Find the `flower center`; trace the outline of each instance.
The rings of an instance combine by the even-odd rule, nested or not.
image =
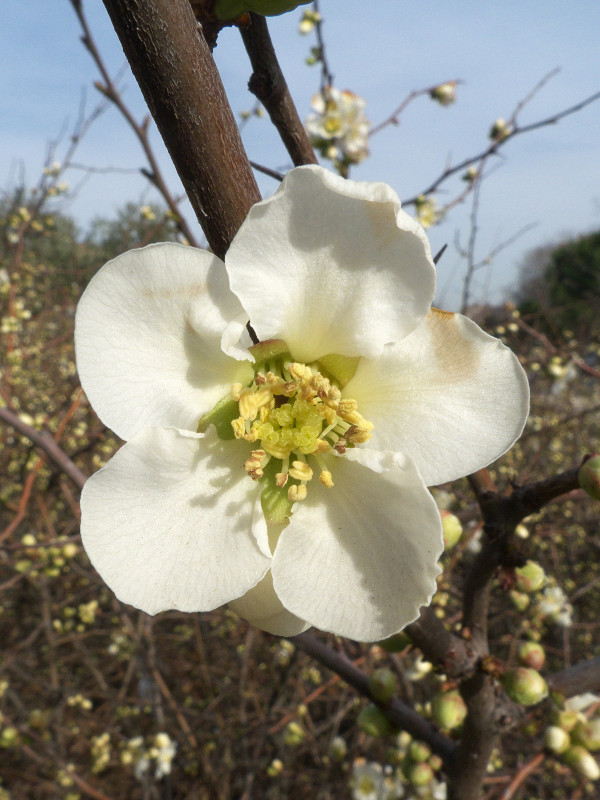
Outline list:
[[[257,368],[253,381],[249,385],[235,384],[231,390],[231,399],[236,402],[239,414],[231,423],[235,438],[258,444],[244,463],[244,467],[254,481],[264,478],[266,466],[274,460],[278,462],[276,471],[270,470],[277,487],[281,489],[287,485],[287,498],[292,502],[303,500],[307,495],[307,484],[313,477],[313,467],[319,470],[319,481],[329,489],[334,485],[331,473],[322,457],[333,450],[340,454],[345,453],[347,448],[366,441],[370,438],[373,425],[358,412],[356,400],[341,397],[340,387],[321,372],[319,363],[308,365],[281,358]],[[313,466],[308,462],[310,456]]]

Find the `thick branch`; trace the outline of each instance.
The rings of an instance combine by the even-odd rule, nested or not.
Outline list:
[[[209,243],[216,255],[223,257],[252,204],[260,200],[260,195],[210,50],[197,24],[188,0],[103,0],[129,62]]]
[[[250,26],[240,28],[241,36],[250,59],[253,70],[248,86],[250,91],[263,103],[287,150],[295,166],[318,163],[304,127],[301,121],[278,62],[268,29],[266,20],[263,16],[252,13]]]
[[[463,677],[472,674],[476,668],[478,660],[478,656],[473,649],[470,642],[448,631],[442,622],[435,614],[431,606],[422,609],[418,619],[406,627],[406,631],[414,645],[420,649],[427,660],[441,667],[447,676],[453,678]]]
[[[592,692],[596,693],[600,692],[600,656],[555,673],[547,677],[548,683],[552,691],[558,692],[566,697],[570,697],[588,692]]]
[[[409,733],[415,738],[427,742],[435,753],[439,755],[447,765],[451,764],[457,746],[449,739],[443,735],[429,722],[408,706],[397,699],[393,699],[383,710],[390,721],[394,726]],[[309,634],[303,633],[289,639],[294,644],[340,677],[361,694],[376,702],[369,689],[367,676],[359,670],[344,656],[336,652]]]

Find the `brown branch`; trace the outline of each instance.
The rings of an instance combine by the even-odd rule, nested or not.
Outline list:
[[[87,477],[68,457],[49,433],[37,430],[24,422],[14,413],[5,407],[0,407],[0,419],[26,437],[45,453],[58,469],[65,473],[80,490],[83,486]]]
[[[447,765],[451,765],[456,749],[456,745],[419,714],[398,699],[394,699],[382,709],[391,723],[396,727],[409,733],[415,738],[427,742],[435,753],[439,755]],[[361,694],[376,702],[369,689],[367,676],[355,667],[349,659],[333,650],[310,634],[303,633],[289,639],[292,643],[342,678],[347,683]]]
[[[239,28],[243,42],[250,59],[253,71],[249,81],[248,88],[265,107],[285,146],[295,166],[318,163],[304,126],[299,116],[278,61],[269,33],[266,20],[262,15],[250,13],[251,25]]]
[[[213,252],[222,258],[252,205],[260,200],[260,194],[241,141],[237,126],[210,50],[199,29],[188,0],[103,0],[125,53]]]
[[[570,697],[588,692],[600,692],[600,656],[585,661],[545,677],[552,691],[560,693],[566,697]]]

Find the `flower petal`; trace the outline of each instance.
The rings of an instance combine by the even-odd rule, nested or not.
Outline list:
[[[242,595],[263,578],[270,561],[259,549],[252,531],[256,503],[260,503],[258,488],[240,467],[246,450],[245,443],[219,441],[213,430],[206,435],[156,428],[142,431],[120,449],[106,465],[86,482],[81,499],[83,544],[93,565],[118,598],[151,614],[173,608],[185,611],[209,611]]]
[[[436,589],[437,561],[443,549],[440,515],[434,502],[412,462],[397,454],[356,449],[332,463],[334,487],[329,490],[317,481],[311,481],[307,499],[297,506],[287,528],[281,534],[271,564],[275,591],[287,609],[320,629],[361,641],[374,641],[392,635],[417,617],[420,607],[428,603]]]
[[[78,371],[84,389],[94,409],[103,422],[125,440],[146,427],[172,426],[195,431],[199,418],[227,393],[232,383],[250,381],[252,374],[249,362],[235,362],[221,351],[221,337],[226,324],[243,314],[240,304],[229,289],[226,272],[221,261],[205,251],[172,243],[164,243],[130,251],[107,263],[92,280],[82,296],[77,309],[75,339]]]
[[[528,414],[529,390],[526,376],[516,356],[498,340],[485,333],[473,322],[462,315],[433,310],[415,331],[402,341],[386,348],[379,360],[361,360],[355,375],[344,389],[344,395],[357,400],[361,413],[375,425],[369,446],[406,453],[413,459],[427,486],[443,483],[471,473],[489,464],[509,449],[522,432]]]
[[[400,208],[400,201],[391,188],[381,183],[359,183],[343,179],[318,166],[305,166],[291,170],[274,196],[252,207],[225,257],[232,290],[240,299],[260,340],[280,338],[286,341],[294,358],[305,363],[327,354],[374,357],[380,354],[385,344],[399,340],[408,334],[427,313],[433,296],[435,275],[429,244],[421,226]]]
[[[229,603],[229,608],[239,616],[262,630],[284,637],[294,636],[308,629],[311,625],[285,609],[274,590],[272,577],[270,569],[261,581],[242,597]]]

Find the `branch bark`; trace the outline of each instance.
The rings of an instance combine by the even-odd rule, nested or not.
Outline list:
[[[252,205],[261,198],[215,63],[188,0],[103,0],[128,60],[213,252],[222,258]]]
[[[261,15],[250,13],[251,25],[240,29],[243,42],[250,59],[253,70],[248,86],[249,90],[263,103],[287,150],[295,166],[318,163],[317,159],[301,121],[278,62],[268,29],[266,19]]]

